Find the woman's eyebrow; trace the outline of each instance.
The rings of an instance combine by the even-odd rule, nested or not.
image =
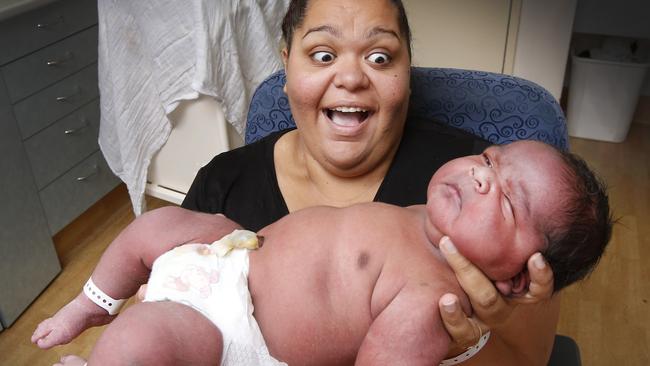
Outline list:
[[[391,35],[397,39],[397,40],[401,40],[397,32],[393,31],[393,30],[382,27],[375,27],[368,31],[367,35],[366,33],[366,38],[371,38],[381,34],[386,34]]]
[[[325,24],[308,29],[305,33],[302,38],[306,38],[308,34],[319,32],[324,32],[328,33],[337,38],[340,38],[342,35],[340,30],[331,25]],[[366,39],[378,36],[384,34],[390,35],[398,40],[400,40],[399,34],[393,30],[382,27],[374,27],[366,33]]]
[[[325,32],[330,34],[338,38],[342,37],[341,36],[341,31],[336,28],[330,25],[325,24],[327,25],[323,25],[311,28],[306,31],[302,38],[304,39],[308,35],[315,32]]]

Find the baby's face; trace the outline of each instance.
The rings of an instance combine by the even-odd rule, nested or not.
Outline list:
[[[506,280],[518,273],[530,255],[544,247],[543,230],[545,224],[558,217],[557,212],[562,206],[564,194],[564,166],[560,156],[548,145],[531,141],[522,141],[506,145],[489,147],[482,155],[467,156],[450,161],[435,173],[429,184],[427,208],[428,219],[427,230],[430,237],[436,244],[441,235],[448,235],[461,253],[480,268],[493,280]]]

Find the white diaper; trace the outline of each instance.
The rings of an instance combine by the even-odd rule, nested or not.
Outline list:
[[[178,247],[160,256],[154,263],[148,284],[145,301],[173,301],[187,305],[200,312],[214,323],[221,331],[223,338],[223,353],[221,365],[274,366],[287,364],[276,360],[270,355],[258,325],[253,315],[254,309],[248,287],[249,258],[247,249],[234,249],[223,258],[215,254],[216,244],[189,244]]]

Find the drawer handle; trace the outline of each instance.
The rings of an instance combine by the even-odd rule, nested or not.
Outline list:
[[[64,130],[64,134],[69,135],[75,134],[76,133],[88,127],[88,123],[86,119],[84,118],[83,117],[80,121],[84,124],[80,127]]]
[[[96,165],[93,166],[93,171],[88,174],[84,176],[77,177],[76,180],[76,181],[81,182],[85,181],[91,177],[97,175],[99,172],[98,166]]]
[[[68,51],[64,55],[61,59],[55,59],[46,61],[46,65],[51,67],[54,66],[58,66],[70,60],[73,56],[72,52]]]
[[[55,19],[48,23],[38,23],[36,26],[37,29],[46,29],[51,27],[64,21],[63,16],[59,16],[55,18]]]
[[[56,97],[56,101],[59,102],[66,102],[70,99],[74,97],[75,95],[79,94],[80,90],[78,86],[74,88],[72,94],[65,96],[60,96]]]

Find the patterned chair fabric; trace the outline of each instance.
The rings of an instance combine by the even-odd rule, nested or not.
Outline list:
[[[408,115],[437,121],[461,128],[490,141],[494,143],[501,144],[523,139],[533,139],[546,142],[564,150],[569,150],[565,117],[556,99],[544,88],[530,81],[508,75],[460,69],[411,67],[411,97]],[[282,91],[287,78],[282,70],[273,74],[260,84],[253,96],[247,119],[245,143],[251,143],[273,132],[295,126],[286,94]]]

